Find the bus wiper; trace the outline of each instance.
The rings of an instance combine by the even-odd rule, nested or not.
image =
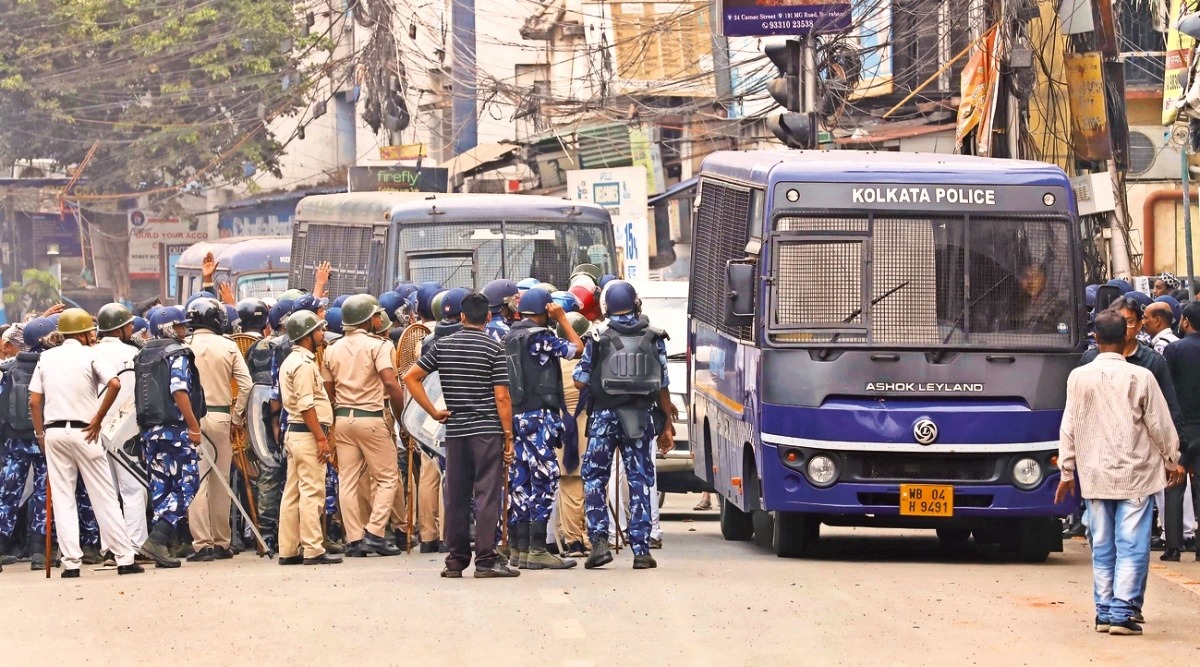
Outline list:
[[[904,281],[871,301],[869,305],[873,306],[884,300],[908,285],[912,281]],[[851,312],[847,317],[842,320],[842,323],[849,323],[863,312],[863,306]],[[821,350],[819,357],[821,360],[825,360],[833,352],[829,347]],[[836,343],[840,337],[840,333],[835,333],[830,340],[830,344]]]
[[[958,330],[962,326],[965,315],[968,310],[992,293],[992,292],[1010,279],[1006,276],[993,285],[984,292],[967,304],[960,313],[952,328],[944,339],[942,344],[943,348],[947,345],[950,339]],[[944,349],[938,352],[944,352]]]

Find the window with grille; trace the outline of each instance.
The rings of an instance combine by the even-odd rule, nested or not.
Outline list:
[[[385,227],[354,226],[311,223],[293,239],[290,285],[311,290],[315,277],[316,267],[327,260],[335,269],[330,276],[327,290],[332,294],[380,293],[384,284],[386,257],[384,250]]]
[[[745,258],[748,238],[751,192],[749,188],[706,178],[701,181],[692,250],[691,314],[700,321],[720,331],[743,340],[752,340],[753,327],[732,327],[724,324],[724,307],[726,296],[726,264],[729,260]]]
[[[1077,340],[1069,224],[1063,219],[983,217],[921,218],[883,215],[857,218],[790,215],[776,219],[772,241],[772,292],[768,306],[771,340],[784,343],[867,343],[877,345],[939,347],[943,346],[1069,348]]]

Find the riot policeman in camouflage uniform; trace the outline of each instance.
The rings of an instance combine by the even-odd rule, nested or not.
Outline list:
[[[633,286],[624,281],[614,280],[605,288],[601,298],[602,308],[608,319],[605,328],[589,333],[583,356],[574,374],[576,387],[589,390],[589,442],[582,468],[586,497],[586,517],[592,549],[584,567],[591,569],[609,563],[613,557],[608,545],[609,521],[606,509],[606,495],[614,452],[619,450],[629,484],[631,519],[628,532],[634,556],[634,569],[656,568],[656,562],[649,552],[653,444],[657,436],[659,450],[665,453],[673,446],[672,423],[676,416],[668,391],[667,358],[664,332],[650,327],[648,318],[640,313],[640,301]]]
[[[485,332],[498,342],[502,342],[515,321],[515,306],[520,292],[515,282],[507,279],[499,279],[489,282],[481,291],[488,299],[489,303],[490,319],[485,328]]]
[[[204,394],[191,350],[182,344],[187,332],[187,317],[181,308],[169,307],[155,312],[149,323],[156,336],[135,358],[135,371],[139,388],[158,387],[158,391],[141,390],[137,395],[138,426],[142,428],[150,479],[152,525],[149,539],[138,549],[143,555],[153,559],[157,567],[178,567],[181,563],[171,555],[168,545],[177,526],[184,520],[199,485],[198,456],[197,448],[201,443],[200,419],[206,414]]]
[[[254,385],[264,385],[272,388],[269,403],[267,432],[269,441],[266,446],[273,452],[282,452],[280,420],[282,407],[278,394],[278,369],[292,347],[283,329],[284,318],[290,313],[292,301],[281,301],[269,309],[266,316],[269,327],[260,326],[257,330],[264,336],[249,349],[246,360]],[[279,512],[286,472],[284,464],[273,468],[261,467],[256,483],[256,501],[260,531],[272,551],[278,552],[277,538]],[[249,319],[256,323],[260,320],[257,313]],[[247,317],[243,312],[243,328],[246,328]]]
[[[561,412],[564,394],[560,359],[575,359],[581,354],[583,343],[570,325],[563,308],[552,301],[551,292],[534,287],[521,295],[518,309],[523,318],[513,324],[504,340],[513,409],[514,461],[509,468],[510,515],[508,519],[514,552],[512,559],[518,569],[566,569],[576,566],[576,561],[562,559],[546,551],[548,525],[559,482],[559,468],[555,450],[562,446],[563,418]],[[566,340],[558,337],[546,324],[551,317],[557,322],[566,336]]]

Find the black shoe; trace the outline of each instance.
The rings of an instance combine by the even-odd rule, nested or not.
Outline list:
[[[438,553],[441,545],[439,540],[431,540],[433,541],[422,542],[420,543],[419,552],[423,554],[430,553]]]
[[[304,558],[300,555],[294,555],[296,556],[283,557],[279,557],[278,564],[283,566],[292,565],[300,565],[304,563]]]
[[[339,564],[343,562],[342,556],[338,554],[333,554],[328,552],[324,552],[320,556],[312,558],[303,558],[303,565],[322,565]]]
[[[144,568],[140,565],[134,563],[127,565],[121,565],[117,567],[118,575],[125,575],[140,574],[145,572]]]
[[[1086,526],[1081,522],[1068,526],[1063,532],[1063,538],[1083,537],[1086,536]]]
[[[214,548],[210,547],[205,547],[200,550],[186,557],[187,562],[211,562],[215,560],[216,556]]]
[[[1145,623],[1144,617],[1141,611],[1136,611],[1130,613],[1129,620],[1135,623],[1141,624]]]
[[[67,579],[80,577],[80,569],[65,569],[60,574],[60,578]]]
[[[115,555],[109,550],[107,550],[102,553],[103,563],[103,567],[116,567],[117,565]]]
[[[1151,542],[1151,549],[1154,550],[1159,551],[1163,550],[1167,548],[1165,539],[1158,537],[1152,537]]]
[[[1183,551],[1191,552],[1196,550],[1196,538],[1194,537],[1184,539]]]
[[[1160,561],[1171,562],[1179,562],[1181,558],[1180,550],[1176,549],[1166,549],[1160,557]]]
[[[646,569],[654,569],[657,567],[657,563],[653,556],[648,554],[644,555],[635,555],[633,565],[633,569],[637,570]]]
[[[454,570],[446,566],[441,572],[439,577],[443,578],[458,579],[462,578],[462,570]]]
[[[603,539],[593,540],[593,546],[590,554],[585,562],[585,569],[594,569],[610,563],[613,559],[612,553],[608,546],[606,539],[602,538]]]
[[[365,530],[364,535],[360,543],[361,549],[367,553],[374,553],[380,556],[396,556],[403,552],[401,549],[389,543],[383,538],[374,535]]]
[[[358,541],[351,542],[346,545],[345,556],[351,558],[364,558],[368,556],[367,550],[363,548],[361,539]]]
[[[488,567],[483,567],[476,565],[474,573],[474,578],[511,578],[520,576],[520,571],[498,564]]]
[[[157,543],[149,539],[137,549],[139,555],[154,563],[156,568],[177,568],[181,566],[181,562],[177,558],[173,557],[169,549],[163,545]]]
[[[228,547],[218,547],[212,547],[213,555],[215,560],[225,560],[232,559],[236,555],[232,548]]]
[[[1128,620],[1123,623],[1112,623],[1109,628],[1109,635],[1142,635],[1143,631],[1141,626],[1131,620]]]
[[[1094,627],[1096,632],[1101,633],[1108,633],[1112,624],[1108,621],[1102,620],[1099,616],[1095,616],[1095,623]]]

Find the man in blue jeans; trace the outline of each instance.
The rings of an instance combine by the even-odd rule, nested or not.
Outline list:
[[[1151,496],[1166,486],[1181,483],[1185,471],[1178,465],[1179,443],[1168,406],[1152,372],[1124,360],[1126,328],[1140,326],[1140,322],[1130,323],[1120,310],[1106,310],[1096,316],[1095,331],[1099,353],[1093,362],[1075,369],[1068,378],[1067,397],[1060,433],[1059,465],[1063,476],[1055,495],[1058,503],[1074,492],[1077,474],[1087,507],[1087,519],[1092,548],[1096,631],[1117,635],[1141,635],[1142,627],[1132,619],[1148,573],[1150,548]]]

